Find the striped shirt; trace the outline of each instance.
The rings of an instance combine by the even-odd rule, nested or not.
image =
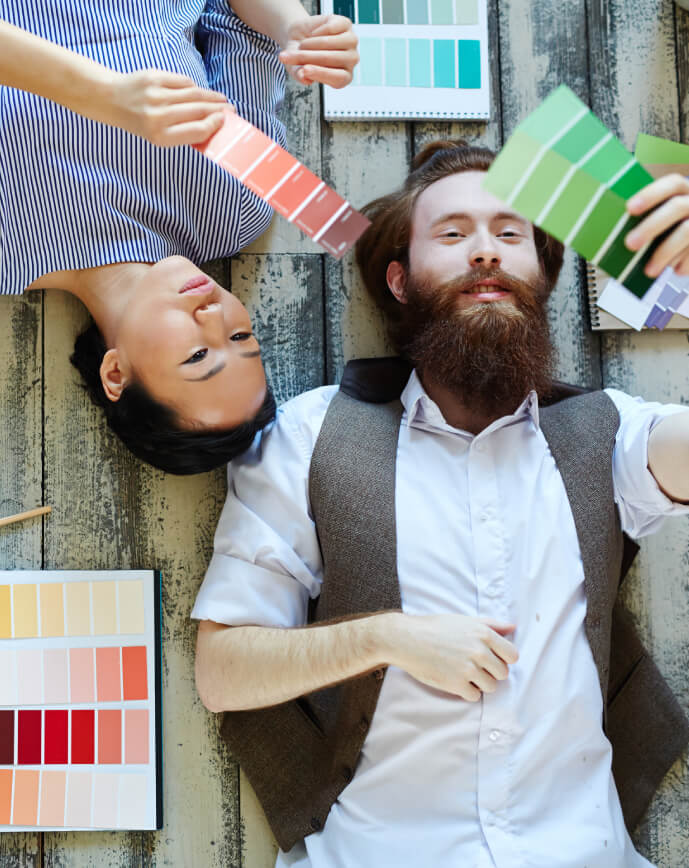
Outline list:
[[[214,258],[231,256],[262,233],[270,222],[273,210],[240,182],[189,146],[162,149],[122,130],[92,122],[38,96],[0,86],[0,294],[18,294],[43,274],[129,261],[154,262],[171,255],[183,255],[198,264]],[[284,94],[284,74],[276,43],[248,28],[231,10],[226,0],[147,0],[143,2],[92,0],[87,3],[59,0],[0,0],[0,18],[120,71],[156,68],[184,74],[201,86],[224,92],[240,114],[284,146],[284,127],[275,115]]]

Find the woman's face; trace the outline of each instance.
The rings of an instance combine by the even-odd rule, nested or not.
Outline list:
[[[171,408],[177,415],[181,426],[188,428],[230,428],[250,419],[259,411],[266,394],[266,381],[259,349],[246,308],[231,294],[222,288],[190,262],[182,257],[170,257],[155,264],[146,272],[119,322],[114,347],[123,382],[136,380],[159,402]],[[106,387],[105,362],[101,372]]]

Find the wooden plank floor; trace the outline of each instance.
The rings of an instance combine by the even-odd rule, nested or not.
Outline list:
[[[188,479],[169,477],[136,463],[110,436],[79,386],[66,358],[85,313],[72,299],[53,291],[0,302],[0,515],[47,502],[54,510],[51,517],[0,530],[1,568],[161,568],[163,577],[165,827],[160,833],[10,834],[0,836],[0,866],[169,866],[267,868],[274,863],[275,846],[252,792],[217,738],[218,721],[201,707],[192,682],[195,626],[187,617],[212,549],[213,531],[225,496],[223,471]],[[459,136],[497,148],[520,120],[557,84],[567,82],[631,148],[638,130],[686,141],[689,116],[689,16],[668,0],[490,0],[492,119],[490,123],[323,123],[318,91],[290,87],[284,111],[292,151],[358,205],[393,188],[404,176],[410,157],[429,139]],[[338,264],[280,219],[265,236],[231,262],[211,263],[212,273],[250,306],[262,342],[268,371],[279,401],[338,377],[348,357],[385,353],[384,333],[377,314],[363,294],[350,257]],[[686,332],[594,335],[587,329],[581,263],[570,253],[551,305],[551,323],[559,351],[559,377],[590,386],[614,386],[651,399],[689,403],[689,336]],[[623,594],[646,641],[684,707],[689,713],[689,522],[678,519],[648,541]],[[662,868],[684,868],[689,850],[689,771],[685,758],[674,765],[635,836],[638,848]]]

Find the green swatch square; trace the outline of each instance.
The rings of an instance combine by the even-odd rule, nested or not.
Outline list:
[[[634,163],[618,180],[611,188],[611,190],[627,200],[653,180],[651,175],[638,163]]]
[[[636,159],[645,164],[684,164],[689,163],[689,145],[675,142],[646,134],[639,134],[637,139],[635,153]]]
[[[537,167],[513,201],[513,207],[524,216],[534,222],[558,185],[563,179],[571,167],[570,163],[558,154],[551,150],[546,150],[539,162]]]
[[[482,183],[482,187],[504,201],[508,200],[513,190],[542,147],[541,143],[526,135],[518,128],[513,134],[493,162]]]
[[[643,273],[643,269],[652,255],[652,251],[648,251],[639,261],[639,262],[624,280],[624,286],[639,297],[643,297],[655,279],[649,277]]]
[[[379,4],[378,0],[358,0],[358,23],[376,24],[380,24],[379,9]]]
[[[542,228],[563,242],[571,231],[582,213],[599,190],[601,185],[592,178],[581,171],[577,171],[561,193],[554,205],[543,220]]]
[[[384,24],[404,24],[404,5],[403,0],[382,0],[382,20]]]
[[[530,114],[519,126],[521,130],[543,144],[547,143],[568,124],[572,121],[573,117],[587,107],[566,86],[562,85],[547,98],[540,107]]]
[[[616,138],[612,138],[599,149],[581,168],[602,183],[607,184],[633,157]]]
[[[593,114],[589,113],[580,120],[560,139],[553,145],[553,149],[572,162],[575,163],[582,159],[588,152],[608,134],[607,129]]]
[[[585,258],[591,260],[596,254],[606,239],[625,212],[625,202],[607,189],[571,243],[571,246]]]
[[[630,216],[611,244],[607,251],[598,263],[601,268],[613,277],[618,277],[624,270],[637,252],[629,250],[625,245],[624,240],[627,234],[640,222],[640,218],[636,218]]]

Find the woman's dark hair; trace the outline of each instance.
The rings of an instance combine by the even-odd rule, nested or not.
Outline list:
[[[387,318],[392,330],[402,312],[400,304],[388,288],[386,274],[389,262],[400,261],[407,269],[409,264],[408,256],[414,206],[419,195],[432,184],[448,176],[467,171],[487,171],[496,157],[494,152],[486,148],[472,146],[463,140],[451,141],[443,140],[429,143],[414,158],[407,179],[399,190],[370,202],[361,210],[371,221],[371,225],[358,241],[355,250],[357,264],[368,292]],[[563,262],[563,244],[537,227],[534,227],[534,238],[548,293],[554,288]]]
[[[76,340],[71,362],[79,371],[92,401],[104,410],[109,427],[138,458],[161,470],[178,475],[189,475],[208,471],[224,464],[245,451],[251,446],[257,432],[274,420],[276,411],[275,400],[269,387],[259,412],[250,420],[230,429],[222,430],[186,430],[181,428],[173,411],[151,397],[141,384],[135,382],[124,388],[118,401],[112,402],[106,397],[100,376],[100,367],[107,349],[101,333],[93,322]]]

